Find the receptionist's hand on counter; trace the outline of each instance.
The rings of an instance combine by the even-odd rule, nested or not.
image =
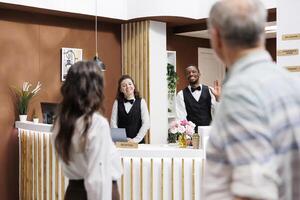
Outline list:
[[[128,142],[131,143],[136,143],[133,139],[129,138],[128,137]]]

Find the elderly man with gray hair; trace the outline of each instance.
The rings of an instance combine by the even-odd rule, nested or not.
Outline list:
[[[212,7],[208,22],[209,31],[211,35],[211,45],[221,59],[229,69],[222,88],[221,100],[212,123],[212,128],[207,150],[207,161],[204,186],[204,200],[255,199],[269,199],[300,200],[300,154],[299,150],[300,142],[300,81],[283,68],[275,65],[264,47],[265,38],[264,31],[267,14],[263,4],[258,0],[220,0]]]

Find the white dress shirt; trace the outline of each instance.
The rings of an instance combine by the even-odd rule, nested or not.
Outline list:
[[[150,119],[148,110],[147,105],[144,99],[141,99],[141,115],[142,125],[140,129],[135,138],[133,138],[134,142],[138,143],[143,139],[147,132],[147,131],[150,127]],[[111,127],[114,128],[118,128],[117,121],[118,123],[118,102],[116,99],[113,105],[111,117]],[[129,102],[124,103],[126,113],[130,113],[129,112],[133,105]]]
[[[184,101],[183,92],[183,90],[179,91],[176,97],[176,118],[180,120],[182,119],[186,119],[187,115],[186,109]],[[212,93],[210,89],[212,89],[213,88],[209,87],[209,91],[211,98],[211,113],[213,118],[213,115],[217,102],[214,95]],[[196,101],[200,101],[199,100],[201,96],[202,90],[202,84],[200,84],[201,90],[196,90],[193,92],[191,92],[191,86],[189,85],[188,87],[192,95],[195,99]]]
[[[65,175],[70,179],[84,179],[84,183],[87,194],[88,200],[110,200],[112,193],[112,180],[119,179],[122,173],[120,156],[111,138],[109,125],[106,119],[98,113],[94,113],[92,117],[92,122],[87,134],[85,148],[82,150],[80,146],[81,136],[84,128],[83,119],[82,117],[77,120],[75,126],[74,134],[72,138],[70,149],[70,160],[67,165],[60,157],[60,161]],[[53,131],[52,138],[52,142],[54,145],[54,141],[59,129],[59,125],[56,124]]]

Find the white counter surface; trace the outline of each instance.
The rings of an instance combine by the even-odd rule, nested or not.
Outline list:
[[[29,131],[45,132],[51,132],[52,126],[54,125],[50,124],[38,123],[34,123],[30,121],[23,122],[19,121],[16,121],[15,124],[16,128],[20,129],[31,130]]]
[[[179,148],[175,146],[171,146],[167,144],[156,145],[148,144],[139,144],[139,147],[136,149],[132,149],[120,148],[118,149],[122,157],[183,157],[198,158],[202,158],[203,154],[201,149],[193,149],[189,147],[187,148]]]

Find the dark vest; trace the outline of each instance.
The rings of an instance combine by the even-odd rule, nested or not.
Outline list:
[[[118,100],[118,119],[117,124],[119,128],[125,128],[126,130],[126,134],[128,138],[132,138],[136,137],[137,134],[142,125],[141,112],[141,99],[139,98],[135,100],[129,112],[127,114],[125,108],[124,103],[122,100]],[[145,143],[144,139],[139,143]]]
[[[197,125],[195,126],[208,126],[211,122],[212,119],[211,114],[211,97],[210,95],[208,86],[204,85],[203,84],[201,90],[201,95],[199,101],[195,100],[188,87],[186,87],[183,91],[184,102],[185,104],[187,115],[187,120],[191,121]]]

